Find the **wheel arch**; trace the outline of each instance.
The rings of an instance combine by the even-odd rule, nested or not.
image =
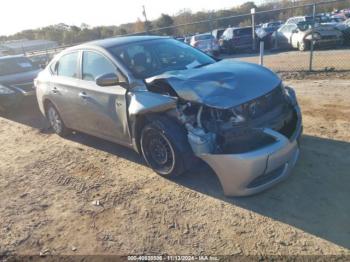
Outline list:
[[[142,153],[141,150],[141,142],[140,144],[141,137],[141,133],[144,126],[149,123],[149,119],[148,119],[147,115],[139,114],[137,115],[135,115],[134,118],[132,125],[132,140],[134,149],[140,154]]]
[[[71,128],[66,124],[66,122],[61,113],[57,105],[49,98],[45,98],[43,101],[44,116],[47,118],[47,110],[49,105],[51,104],[55,107],[59,114],[62,120],[67,128]]]
[[[139,139],[138,140],[139,152],[143,153],[141,147],[143,132],[144,127],[149,124],[154,126],[158,126],[163,134],[167,137],[172,145],[181,156],[181,164],[183,171],[190,170],[193,166],[193,164],[197,162],[198,158],[194,154],[188,140],[186,128],[173,117],[165,112],[161,113],[156,113],[147,115],[143,118],[143,122],[138,119],[138,127],[142,126],[142,128],[138,128]]]
[[[51,104],[55,106],[57,108],[54,104],[49,98],[45,98],[43,101],[43,105],[44,113],[45,117],[47,117],[47,114],[48,106]]]

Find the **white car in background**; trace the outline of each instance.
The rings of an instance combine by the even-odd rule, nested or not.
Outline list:
[[[273,43],[280,48],[293,48],[298,49],[301,51],[309,50],[312,39],[314,42],[314,47],[321,47],[330,46],[334,47],[343,45],[344,42],[343,33],[330,25],[315,24],[314,30],[312,27],[312,22],[303,21],[296,24],[290,23],[286,23],[273,34]]]
[[[210,55],[216,56],[220,54],[219,50],[220,50],[218,41],[215,38],[211,33],[205,33],[203,34],[199,34],[192,36],[190,43],[190,45]]]

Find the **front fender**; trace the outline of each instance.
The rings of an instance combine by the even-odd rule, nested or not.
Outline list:
[[[153,113],[163,112],[176,107],[177,98],[165,95],[154,93],[147,91],[135,91],[131,96],[129,106],[129,116],[131,117],[142,114]]]
[[[176,108],[177,98],[165,95],[163,95],[147,91],[137,91],[130,94],[130,97],[128,109],[130,129],[132,136],[132,140],[133,148],[138,152],[140,152],[139,143],[139,138],[142,128],[146,122],[146,116],[150,114],[159,113],[167,111]]]

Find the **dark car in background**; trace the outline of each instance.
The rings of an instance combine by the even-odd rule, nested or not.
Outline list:
[[[219,41],[221,37],[226,29],[224,28],[220,29],[214,29],[212,32],[212,34],[217,41]]]
[[[218,56],[220,52],[219,51],[219,46],[218,42],[211,33],[206,33],[202,34],[199,34],[192,36],[191,40],[190,45],[197,48],[206,53],[213,56]]]
[[[6,56],[4,57],[0,57],[0,111],[8,111],[11,109],[16,107],[25,97],[34,96],[35,92],[33,81],[40,71],[40,68],[32,63],[28,58],[21,56]]]
[[[38,55],[30,57],[29,58],[34,65],[39,68],[45,68],[48,63],[52,58],[52,56],[44,54],[45,55]]]
[[[252,27],[244,27],[238,28],[230,27],[232,28],[227,28],[224,32],[219,42],[220,47],[220,51],[231,54],[238,50],[251,49],[252,47],[253,38],[252,33]]]
[[[268,49],[273,48],[272,43],[272,37],[273,33],[277,31],[283,24],[283,22],[281,21],[273,21],[275,22],[271,22],[262,24],[262,26],[257,28],[255,31],[258,41],[263,41],[265,49]]]

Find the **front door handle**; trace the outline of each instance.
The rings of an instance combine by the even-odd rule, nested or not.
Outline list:
[[[85,99],[89,98],[89,96],[84,92],[80,92],[79,95],[80,98]]]
[[[53,87],[52,90],[53,95],[54,94],[58,94],[59,92],[57,88],[58,87]]]

